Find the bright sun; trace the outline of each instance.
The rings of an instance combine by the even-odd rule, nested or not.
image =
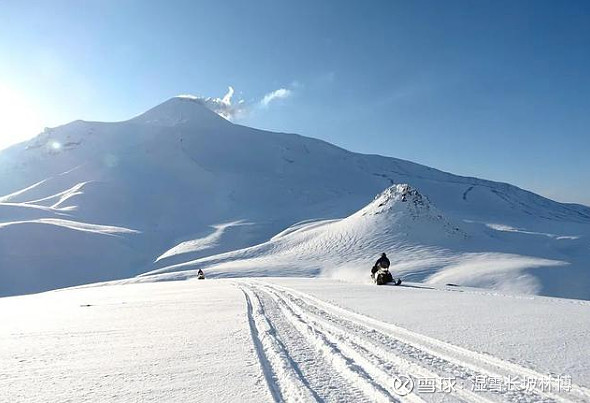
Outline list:
[[[5,84],[0,81],[0,149],[32,137],[42,131],[43,124],[38,112],[31,102],[24,96],[16,90]]]

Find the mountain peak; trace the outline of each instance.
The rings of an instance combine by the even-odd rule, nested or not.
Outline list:
[[[166,126],[189,125],[210,127],[210,126],[230,124],[223,110],[217,101],[224,102],[216,98],[205,98],[188,95],[180,95],[169,99],[161,104],[132,119],[130,121],[160,126]]]
[[[431,202],[429,198],[408,184],[396,184],[389,187],[376,196],[374,200],[362,209],[345,220],[360,220],[377,232],[386,233],[393,231],[396,236],[400,234],[407,238],[411,234],[416,239],[423,241],[429,239],[439,240],[450,237],[458,237],[463,239],[467,237],[467,233],[456,224],[450,220]]]
[[[428,198],[424,196],[416,189],[407,184],[396,184],[386,188],[383,192],[376,196],[372,203],[367,206],[364,214],[371,214],[371,215],[383,213],[397,207],[401,203],[406,203],[418,212],[419,209],[430,210],[431,204]]]

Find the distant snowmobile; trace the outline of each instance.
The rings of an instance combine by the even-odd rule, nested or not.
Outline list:
[[[373,267],[371,271],[371,277],[374,282],[378,285],[383,285],[392,282],[396,285],[400,285],[402,281],[398,278],[394,279],[390,271],[389,270],[390,262],[385,253],[382,253],[381,257],[377,261]]]
[[[197,273],[197,279],[201,280],[205,279],[205,277],[204,273],[200,268]]]

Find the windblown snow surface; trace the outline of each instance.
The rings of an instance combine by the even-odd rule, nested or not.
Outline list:
[[[147,272],[181,276],[178,272],[206,268],[212,276],[325,276],[365,282],[367,270],[380,252],[389,252],[395,269],[406,278],[434,284],[453,283],[538,294],[590,299],[590,207],[558,203],[510,185],[458,176],[399,159],[353,153],[316,139],[289,134],[267,132],[233,124],[207,108],[207,98],[175,97],[128,121],[111,123],[76,121],[44,132],[33,139],[0,152],[0,295],[22,294],[93,282],[127,278]],[[373,214],[371,199],[385,191],[381,196],[392,200],[391,210]],[[419,205],[398,201],[404,183],[425,202]]]
[[[156,282],[136,284],[107,284],[0,299],[0,401],[11,402],[355,402],[590,402],[590,348],[587,336],[590,331],[590,303],[585,301],[529,296],[455,286],[428,286],[417,283],[381,287],[324,279],[247,278]]]
[[[177,279],[195,277],[195,268],[205,269],[212,277],[269,275],[329,277],[359,283],[370,283],[368,273],[373,259],[383,251],[390,251],[393,272],[407,280],[436,285],[454,284],[533,294],[546,293],[584,296],[588,290],[561,278],[569,261],[557,258],[550,254],[540,255],[521,242],[515,249],[509,237],[497,237],[493,231],[512,234],[519,231],[511,228],[474,225],[470,222],[455,222],[448,218],[417,190],[407,185],[395,185],[388,188],[367,206],[348,217],[340,220],[324,220],[299,223],[278,234],[265,243],[244,249],[180,263],[146,273],[141,277],[157,275],[159,279]],[[551,247],[551,241],[574,244],[578,237],[562,239],[550,234],[533,234],[548,239],[545,247]],[[579,263],[578,281],[586,281],[588,273],[585,257]],[[569,259],[577,258],[572,249]]]

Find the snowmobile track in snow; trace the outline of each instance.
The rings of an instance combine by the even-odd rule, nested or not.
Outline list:
[[[291,317],[286,316],[282,308],[271,295],[250,287],[241,286],[246,297],[253,338],[260,360],[261,366],[274,401],[353,401],[357,402],[384,401],[398,401],[392,396],[384,393],[381,387],[366,380],[356,368],[350,368],[351,364],[332,346],[320,338],[304,329],[304,324],[300,322],[293,322]]]
[[[590,401],[590,389],[573,384],[568,390],[549,389],[540,381],[549,378],[546,374],[485,354],[472,351],[344,309],[299,291],[270,283],[248,281],[239,284],[246,297],[253,338],[274,401],[399,401],[403,402],[448,401],[490,402],[495,401],[522,402],[577,402]],[[509,379],[513,382],[529,379],[538,379],[524,388],[479,388],[482,379]],[[401,396],[399,386],[406,375],[414,381],[412,393]],[[437,385],[437,393],[432,393],[433,385]],[[440,391],[445,384],[447,391]]]

